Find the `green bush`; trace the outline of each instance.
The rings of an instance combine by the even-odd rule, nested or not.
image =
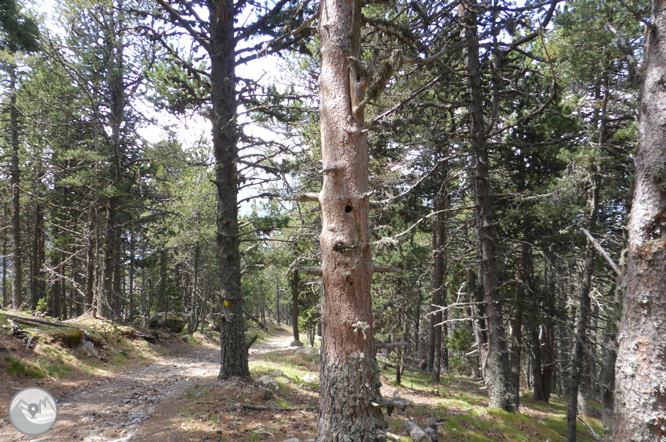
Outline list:
[[[48,303],[47,303],[46,299],[42,298],[43,299],[39,299],[36,307],[36,311],[43,312],[47,311],[48,307]]]

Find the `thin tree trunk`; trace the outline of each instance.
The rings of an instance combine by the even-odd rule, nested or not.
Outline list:
[[[237,108],[236,93],[234,21],[235,5],[233,1],[209,0],[208,5],[210,20],[211,40],[211,84],[213,139],[215,163],[215,181],[217,193],[217,240],[223,310],[221,325],[221,366],[219,378],[226,379],[232,376],[249,376],[248,355],[245,339],[245,328],[243,320],[238,225],[237,195],[238,191],[238,174],[236,168],[238,159],[236,113]]]
[[[7,288],[7,236],[3,228],[3,258],[2,284],[3,302],[2,306],[4,307],[8,306],[9,302]],[[4,217],[5,221],[8,218],[7,213],[7,208],[6,204],[3,204]]]
[[[514,399],[508,349],[502,311],[504,298],[498,288],[495,248],[494,216],[492,210],[492,193],[489,180],[489,160],[483,111],[483,96],[478,43],[476,1],[471,0],[468,7],[462,6],[465,23],[463,39],[469,43],[464,50],[464,55],[469,95],[469,116],[470,138],[473,160],[473,168],[472,179],[474,191],[475,215],[478,246],[480,258],[479,267],[479,275],[483,289],[483,298],[486,304],[488,347],[486,373],[486,382],[489,388],[489,406],[510,411],[516,411]]]
[[[444,251],[440,249],[440,238],[445,227],[440,224],[440,216],[436,216],[432,225],[432,281],[431,285],[432,295],[431,307],[435,313],[431,314],[432,334],[431,344],[433,349],[433,360],[431,378],[434,382],[439,382],[440,378],[442,350],[442,309],[443,303],[442,288],[444,280],[444,272],[442,255]],[[439,209],[439,203],[434,208],[437,212]]]
[[[38,301],[45,296],[45,283],[43,275],[43,267],[45,260],[44,220],[44,210],[42,205],[38,203],[35,210],[35,233],[33,245],[33,257],[34,261],[33,274],[33,281],[32,303],[33,309],[36,309]]]
[[[556,298],[556,264],[557,256],[551,246],[550,255],[550,275],[545,304],[547,316],[544,322],[544,332],[545,344],[543,348],[542,357],[543,368],[542,369],[544,389],[544,400],[548,402],[552,393],[555,389],[555,371],[557,356],[555,346],[555,324],[552,318],[556,317],[556,308],[555,304]]]
[[[525,253],[524,243],[523,246],[521,262],[521,267],[517,276],[524,282],[519,284],[516,294],[516,301],[514,306],[513,313],[509,321],[511,329],[510,330],[511,344],[510,363],[512,386],[512,391],[515,409],[518,410],[520,406],[520,385],[521,363],[522,335],[522,323],[523,305],[525,301],[525,288],[524,281],[526,280]]]
[[[114,196],[109,199],[106,215],[106,230],[104,238],[104,259],[103,282],[103,295],[100,297],[101,307],[102,316],[109,318],[112,313],[112,308],[114,301],[113,291],[114,287],[114,279],[116,263],[116,255],[115,250],[117,230],[116,226],[117,222],[117,214],[118,198]]]
[[[297,267],[292,274],[291,288],[292,296],[292,319],[293,339],[292,346],[300,346],[302,345],[300,341],[298,324],[299,310],[298,302],[299,298],[299,271]]]
[[[127,295],[129,299],[129,310],[128,314],[129,322],[133,324],[134,318],[134,296],[135,274],[135,241],[134,234],[135,233],[131,232],[131,236],[129,244],[130,250],[129,275],[129,292]]]
[[[595,251],[592,243],[588,238],[586,257],[578,311],[576,322],[576,332],[574,352],[572,363],[571,385],[570,398],[567,411],[567,442],[575,442],[578,407],[582,408],[580,413],[588,417],[590,413],[589,402],[590,386],[589,365],[584,360],[584,346],[587,341],[587,331],[590,313],[590,302],[591,280],[594,268],[594,261]],[[592,208],[589,223],[589,232],[593,234],[596,228],[599,209],[601,178],[601,169],[598,163],[593,178]],[[606,139],[606,118],[609,95],[609,88],[608,73],[604,71],[602,105],[599,119],[600,123],[599,145],[603,146]],[[579,395],[582,397],[579,405]]]
[[[373,271],[369,236],[368,161],[367,137],[362,109],[353,110],[362,98],[361,84],[364,80],[349,63],[349,56],[360,58],[360,35],[362,2],[358,0],[323,0],[321,7],[319,33],[321,41],[321,73],[319,78],[322,162],[325,171],[320,197],[322,220],[321,244],[323,293],[322,302],[323,341],[320,369],[320,399],[317,442],[369,442],[382,441],[386,438],[381,430],[385,424],[380,408],[372,404],[381,404],[379,370],[375,357],[372,308],[370,288]]]
[[[192,291],[190,299],[190,316],[188,326],[188,333],[193,333],[197,329],[199,317],[197,313],[198,280],[200,255],[200,249],[198,241],[195,245],[194,268],[194,278]]]
[[[415,306],[414,307],[414,321],[413,344],[413,350],[418,353],[419,351],[419,334],[420,330],[421,310],[421,300],[419,297]]]
[[[644,441],[661,441],[666,439],[666,298],[666,171],[664,167],[666,163],[666,114],[665,110],[666,94],[663,84],[666,73],[666,15],[663,1],[652,0],[650,26],[646,29],[645,76],[641,91],[639,137],[639,145],[636,156],[636,183],[629,228],[629,252],[621,321],[619,331],[619,345],[616,366],[614,418],[611,441],[639,440]]]
[[[477,285],[476,275],[472,269],[467,269],[466,273],[466,277],[469,299],[472,304],[472,315],[476,318],[473,322],[473,326],[475,341],[477,347],[479,372],[484,381],[486,377],[487,344],[486,323],[484,318],[486,311],[484,306],[481,293]]]
[[[13,270],[12,279],[13,283],[12,298],[12,308],[19,309],[23,301],[22,292],[22,259],[20,221],[20,189],[19,149],[18,130],[18,119],[16,73],[16,65],[11,65],[10,70],[10,134],[12,150],[10,162],[11,162],[11,173],[10,180],[12,200],[12,219],[11,217],[13,255],[12,259],[13,263]]]
[[[584,347],[587,340],[587,333],[590,310],[590,301],[591,279],[593,271],[594,247],[588,239],[583,278],[577,311],[574,352],[571,365],[570,397],[567,410],[567,442],[576,442],[576,430],[579,401],[579,391],[581,387],[581,382],[585,382],[585,364]],[[597,168],[594,180],[592,203],[592,209],[590,214],[589,231],[593,232],[596,227],[599,202],[600,173]],[[582,388],[587,388],[584,384]]]
[[[280,297],[279,276],[279,270],[276,266],[276,320],[278,327],[280,324]]]

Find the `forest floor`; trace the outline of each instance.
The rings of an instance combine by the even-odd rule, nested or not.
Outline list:
[[[0,420],[0,441],[170,442],[185,441],[283,441],[295,437],[301,442],[316,438],[319,369],[316,357],[289,345],[293,337],[286,328],[272,327],[268,334],[257,332],[261,338],[250,348],[250,367],[254,381],[238,379],[219,381],[219,344],[214,333],[177,336],[164,335],[161,343],[151,344],[109,321],[84,318],[74,321],[76,325],[94,330],[105,339],[106,345],[97,358],[43,339],[30,351],[25,350],[19,341],[0,328],[0,416],[7,416],[9,402],[17,390],[29,386],[40,386],[51,392],[59,401],[59,417],[53,429],[41,437],[31,438],[17,433],[6,418]],[[522,398],[521,414],[514,414],[487,408],[487,395],[480,384],[467,378],[450,375],[444,376],[439,384],[431,382],[425,373],[405,372],[401,387],[392,383],[396,373],[389,369],[382,372],[382,396],[389,397],[397,396],[411,403],[405,410],[396,410],[389,419],[389,431],[401,436],[401,441],[409,441],[400,425],[410,419],[424,426],[436,422],[440,433],[439,441],[559,441],[566,432],[566,397],[554,397],[550,404],[532,401],[528,395]],[[594,441],[590,430],[581,422],[578,441]],[[584,418],[597,433],[601,433],[601,424],[597,418]]]

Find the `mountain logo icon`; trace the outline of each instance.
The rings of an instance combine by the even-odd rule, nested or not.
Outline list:
[[[37,436],[46,433],[54,426],[58,416],[58,409],[54,397],[47,391],[41,388],[35,387],[28,387],[21,390],[11,399],[9,410],[9,419],[16,430],[25,435],[32,436]]]

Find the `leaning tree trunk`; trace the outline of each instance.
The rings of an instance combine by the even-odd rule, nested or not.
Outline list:
[[[353,112],[363,91],[358,89],[363,79],[350,65],[349,56],[359,56],[360,48],[361,0],[323,0],[321,7],[319,32],[321,40],[321,72],[319,80],[322,158],[324,174],[322,187],[319,197],[322,213],[322,232],[320,236],[323,290],[322,305],[323,340],[320,370],[320,399],[317,442],[371,442],[385,440],[381,429],[384,424],[381,409],[376,405],[381,404],[379,371],[375,356],[371,294],[370,287],[373,270],[370,248],[368,182],[369,177],[367,138],[362,109]]]
[[[492,211],[492,195],[489,179],[489,160],[486,140],[480,65],[475,1],[469,1],[470,6],[464,9],[465,26],[463,31],[465,40],[470,44],[464,49],[465,65],[469,95],[469,116],[470,140],[472,151],[474,170],[472,178],[473,182],[477,238],[480,258],[479,276],[483,291],[483,299],[486,305],[488,346],[485,380],[489,388],[489,406],[510,411],[516,411],[512,390],[512,382],[502,309],[503,299],[498,287],[494,231],[494,217]]]
[[[236,78],[235,74],[234,1],[210,0],[208,4],[211,35],[210,41],[212,117],[215,166],[215,180],[217,195],[217,240],[223,310],[221,317],[221,364],[219,379],[226,379],[232,376],[249,376],[248,355],[245,339],[245,329],[243,317],[238,229],[237,189],[238,181],[237,162],[238,158],[236,114],[237,106],[235,86]]]
[[[12,150],[11,159],[11,173],[10,180],[12,200],[12,210],[11,225],[12,231],[13,253],[12,259],[13,265],[13,272],[12,279],[13,283],[12,298],[12,305],[14,309],[19,309],[23,301],[22,296],[22,260],[20,222],[20,192],[19,188],[20,182],[19,155],[18,124],[18,114],[16,93],[16,67],[12,65],[10,76],[10,134]]]
[[[644,441],[666,441],[666,319],[666,131],[666,90],[663,85],[666,74],[666,12],[663,0],[652,0],[651,27],[647,28],[646,59],[646,72],[641,94],[639,133],[640,137],[636,161],[636,183],[629,228],[629,254],[621,322],[619,332],[619,346],[616,365],[616,384],[612,440],[619,441],[639,440]]]

